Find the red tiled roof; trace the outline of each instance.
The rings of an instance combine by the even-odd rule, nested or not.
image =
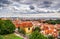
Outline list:
[[[32,22],[21,22],[20,25],[20,27],[32,27],[33,26]]]
[[[48,24],[42,24],[42,27],[41,25],[43,32],[44,30],[43,34],[45,31],[45,34],[51,34],[56,37],[58,35],[57,31],[58,30],[53,27],[56,25]]]

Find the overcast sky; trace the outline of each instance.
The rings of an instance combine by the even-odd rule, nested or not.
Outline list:
[[[54,13],[52,14],[56,13],[59,14],[56,16],[60,16],[59,13],[60,15],[60,0],[0,0],[0,17],[3,16],[16,16],[16,15],[20,16],[22,14],[41,14],[50,13]]]

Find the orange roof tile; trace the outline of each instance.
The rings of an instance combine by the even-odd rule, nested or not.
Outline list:
[[[32,22],[21,22],[20,25],[20,27],[32,27],[33,26]]]

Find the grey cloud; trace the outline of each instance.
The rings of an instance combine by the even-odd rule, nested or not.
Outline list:
[[[0,0],[0,3],[5,4],[9,4],[12,3],[8,0]]]
[[[19,9],[19,10],[12,8],[13,12],[8,9],[6,11],[6,12],[5,11],[6,7],[4,10],[3,8],[2,12],[3,10],[6,14],[7,13],[12,12],[10,13],[21,13],[26,14],[27,12],[27,14],[32,13],[30,14],[37,13],[44,13],[46,12],[42,12],[45,10],[41,11],[38,11],[40,8],[42,8],[40,9],[46,8],[50,10],[52,10],[54,7],[55,9],[59,7],[60,9],[59,5],[60,3],[58,1],[52,0],[5,0],[7,1],[3,0],[3,1],[0,1],[1,2],[0,5],[1,6],[6,6],[3,4],[7,4],[8,5],[9,3],[9,6],[12,6],[8,8],[14,7]],[[27,7],[31,9],[30,10],[26,10],[24,11],[20,9],[20,5],[30,5]],[[10,2],[12,2],[14,3],[10,5]],[[32,9],[34,10],[36,11],[32,11]],[[37,11],[35,10],[36,8],[37,10]],[[37,9],[38,7],[39,9]],[[55,3],[56,2],[58,3]],[[32,6],[31,7],[31,5],[32,5]],[[7,5],[7,7],[8,7],[8,6]],[[35,6],[36,6],[36,7],[35,8]],[[25,6],[25,8],[26,8],[26,7]],[[24,9],[24,8],[23,7],[23,9]],[[10,11],[8,12],[7,11],[8,11]],[[29,12],[30,13],[28,13],[28,12]]]
[[[0,3],[0,7],[4,7],[4,5]]]
[[[3,6],[8,5],[12,3],[8,0],[0,0],[0,7],[5,7]]]
[[[27,4],[32,4],[30,5],[34,4],[39,7],[44,7],[42,8],[49,7],[50,7],[52,3],[53,0],[52,1],[50,0],[20,0],[20,3]]]
[[[41,8],[45,8],[57,6],[55,2],[60,3],[59,1],[60,1],[60,0],[9,0],[11,1],[16,2],[22,4],[34,5],[32,4],[36,5],[36,6]],[[53,5],[54,6],[52,6],[52,5]]]
[[[29,6],[30,9],[33,10],[36,8],[33,6]]]

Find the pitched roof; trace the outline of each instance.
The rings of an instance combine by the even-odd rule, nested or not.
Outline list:
[[[29,22],[25,21],[27,22],[22,22],[20,23],[20,27],[32,27],[33,26],[32,22]]]

